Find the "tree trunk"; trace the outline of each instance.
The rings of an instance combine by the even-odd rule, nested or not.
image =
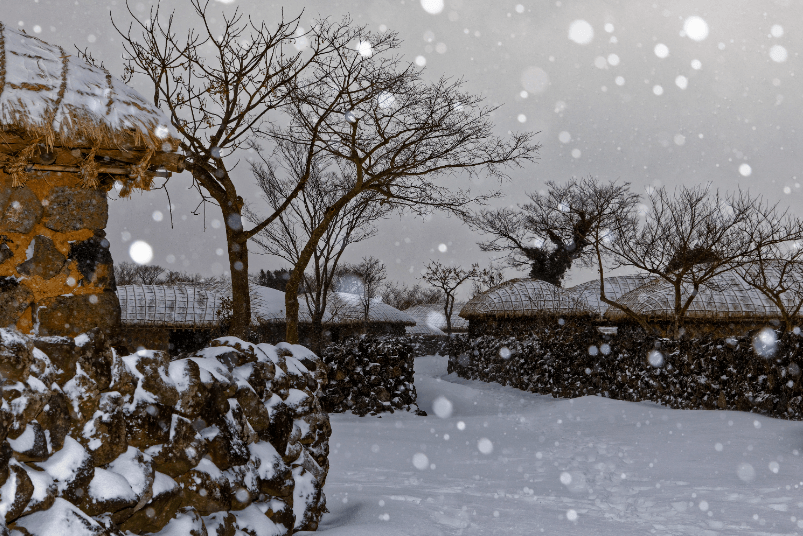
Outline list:
[[[301,252],[288,280],[285,294],[286,316],[286,341],[291,344],[298,344],[298,315],[299,309],[298,296],[298,289],[304,272],[315,250],[319,241],[334,218],[339,212],[354,196],[346,195],[327,210],[325,217],[317,227],[313,230],[307,243]]]
[[[673,326],[673,337],[676,341],[679,337],[680,325],[681,304],[681,292],[680,283],[675,285],[674,292],[675,296]]]
[[[453,308],[454,300],[453,296],[451,299],[451,306],[450,303],[450,298],[447,294],[446,300],[445,311],[446,324],[447,330],[447,334],[450,338],[452,333],[451,320],[451,313]]]
[[[250,290],[248,276],[248,259],[247,240],[244,236],[240,212],[233,210],[224,210],[223,215],[226,226],[227,244],[232,286],[232,318],[230,334],[240,338],[245,338],[250,328],[251,320]]]
[[[323,331],[322,318],[316,314],[312,316],[310,330],[310,348],[317,356],[321,356],[323,348]]]

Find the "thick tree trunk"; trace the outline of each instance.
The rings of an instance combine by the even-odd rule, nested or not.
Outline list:
[[[323,349],[323,329],[322,320],[318,315],[314,315],[311,321],[310,343],[311,349],[316,355],[320,356]]]
[[[248,257],[247,242],[243,234],[241,215],[237,211],[224,211],[223,214],[226,225],[227,241],[232,287],[232,318],[230,330],[231,335],[241,338],[245,338],[250,328],[251,318],[250,291],[248,277]]]

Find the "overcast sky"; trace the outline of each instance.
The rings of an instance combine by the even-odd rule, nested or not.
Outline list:
[[[502,185],[505,205],[523,202],[525,193],[543,188],[545,181],[590,175],[630,182],[639,194],[651,186],[711,183],[723,190],[750,189],[799,212],[803,171],[797,168],[802,136],[797,132],[803,93],[803,72],[797,72],[803,43],[803,2],[787,0],[603,1],[442,0],[300,1],[284,3],[285,14],[295,15],[304,7],[303,25],[319,15],[338,17],[345,14],[377,31],[387,27],[400,33],[408,61],[426,62],[425,76],[435,80],[441,75],[464,76],[468,90],[485,95],[489,103],[503,105],[494,118],[499,134],[515,129],[539,132],[535,139],[543,145],[539,162],[513,172],[511,181]],[[191,214],[199,200],[188,173],[173,176],[168,187],[174,207],[172,230],[164,192],[134,194],[130,200],[111,201],[108,233],[115,262],[129,260],[129,245],[142,239],[154,247],[153,263],[208,275],[226,272],[225,238],[216,207],[208,207],[205,218]],[[377,236],[348,250],[347,261],[371,254],[386,263],[390,278],[413,284],[430,258],[467,265],[476,262],[486,266],[491,257],[477,248],[478,237],[458,221],[436,214],[428,221],[406,217],[380,222]],[[122,1],[3,0],[2,21],[73,51],[73,44],[90,49],[116,76],[122,72],[120,40],[109,22],[109,11],[121,24],[129,20]],[[236,0],[226,3],[212,1],[211,9],[230,13],[236,8],[258,20],[275,21],[282,4],[255,0]],[[243,197],[258,204],[259,192],[244,166],[236,171]],[[251,271],[283,267],[281,260],[262,255],[252,246]],[[568,286],[594,277],[590,272],[576,269],[569,272]],[[160,8],[187,12],[188,0],[165,0]],[[133,11],[144,14],[154,2],[132,0]]]

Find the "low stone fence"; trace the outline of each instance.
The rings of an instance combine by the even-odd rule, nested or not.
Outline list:
[[[0,420],[0,534],[6,534],[6,525],[15,534],[42,536],[65,533],[108,536],[126,533],[213,534],[288,535],[297,530],[315,530],[325,508],[324,485],[328,469],[328,439],[331,433],[327,414],[320,409],[319,398],[327,380],[323,361],[301,346],[250,344],[235,338],[215,339],[210,346],[170,362],[165,352],[143,350],[128,356],[117,355],[100,332],[68,337],[31,338],[12,330],[0,329],[0,370],[3,380]]]
[[[435,355],[445,355],[449,344],[449,339],[443,336],[439,337],[416,335],[409,336],[408,334],[407,339],[412,348],[414,356],[418,356]]]
[[[325,410],[331,413],[349,411],[361,416],[397,410],[414,411],[419,414],[426,415],[416,404],[416,394],[413,375],[414,355],[413,349],[405,337],[383,337],[365,336],[352,338],[340,343],[332,344],[324,350],[322,358],[328,367],[329,382],[325,388],[322,403]]]
[[[614,336],[601,334],[594,327],[568,326],[565,330],[556,326],[545,336],[521,340],[488,336],[453,341],[450,347],[448,370],[465,378],[498,383],[527,391],[565,398],[594,395],[630,401],[650,400],[673,408],[694,409],[725,409],[755,412],[779,418],[803,420],[803,390],[800,365],[803,361],[802,337],[793,333],[781,337],[769,327],[745,337],[709,338],[676,341],[645,336],[640,329],[621,330]]]

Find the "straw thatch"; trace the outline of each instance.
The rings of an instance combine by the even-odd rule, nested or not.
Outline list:
[[[117,287],[117,294],[121,309],[121,322],[124,327],[145,327],[152,326],[182,329],[209,329],[218,325],[218,311],[223,297],[220,293],[191,286],[144,285],[126,285]]]
[[[551,315],[574,316],[591,316],[596,313],[585,301],[573,293],[544,281],[528,279],[514,279],[503,283],[471,299],[461,310],[459,316],[466,319],[477,319],[495,317],[534,317]]]
[[[624,295],[642,286],[655,277],[647,274],[634,274],[632,275],[617,276],[605,278],[605,291],[607,299],[616,300],[620,299]],[[600,300],[600,282],[598,278],[567,289],[585,301],[592,309],[596,310],[599,315],[603,315],[607,310],[609,306]]]
[[[735,273],[726,273],[712,279],[706,286],[699,289],[686,314],[686,318],[713,321],[724,321],[728,320],[747,321],[765,320],[780,317],[778,308],[773,304],[759,291],[752,287]],[[650,320],[671,320],[674,316],[674,288],[663,279],[656,279],[622,296],[618,301],[632,310]],[[609,307],[604,316],[607,320],[616,321],[628,319],[627,315],[616,307]],[[681,298],[684,302],[693,292],[691,285],[684,285],[681,289]]]
[[[446,333],[439,329],[429,324],[417,322],[415,326],[406,326],[405,331],[407,335],[414,336],[441,337],[447,337]]]
[[[424,304],[411,307],[403,311],[415,319],[416,326],[425,325],[432,327],[442,332],[447,329],[446,318],[443,304]],[[451,324],[452,332],[464,332],[468,331],[468,321],[458,315],[466,302],[456,302],[453,307],[451,318]]]
[[[137,176],[143,187],[150,185],[144,176],[156,153],[173,153],[180,147],[175,132],[165,114],[135,91],[111,76],[109,72],[66,53],[62,47],[49,44],[36,37],[7,28],[0,22],[0,158],[18,186],[26,179],[35,157],[56,147],[85,148],[90,153],[77,168],[84,175],[96,174],[102,164],[95,160],[101,149],[113,149],[127,153],[122,158],[128,164],[132,164],[121,177],[129,180],[128,174]],[[169,162],[177,162],[168,158],[161,163],[170,168]]]

